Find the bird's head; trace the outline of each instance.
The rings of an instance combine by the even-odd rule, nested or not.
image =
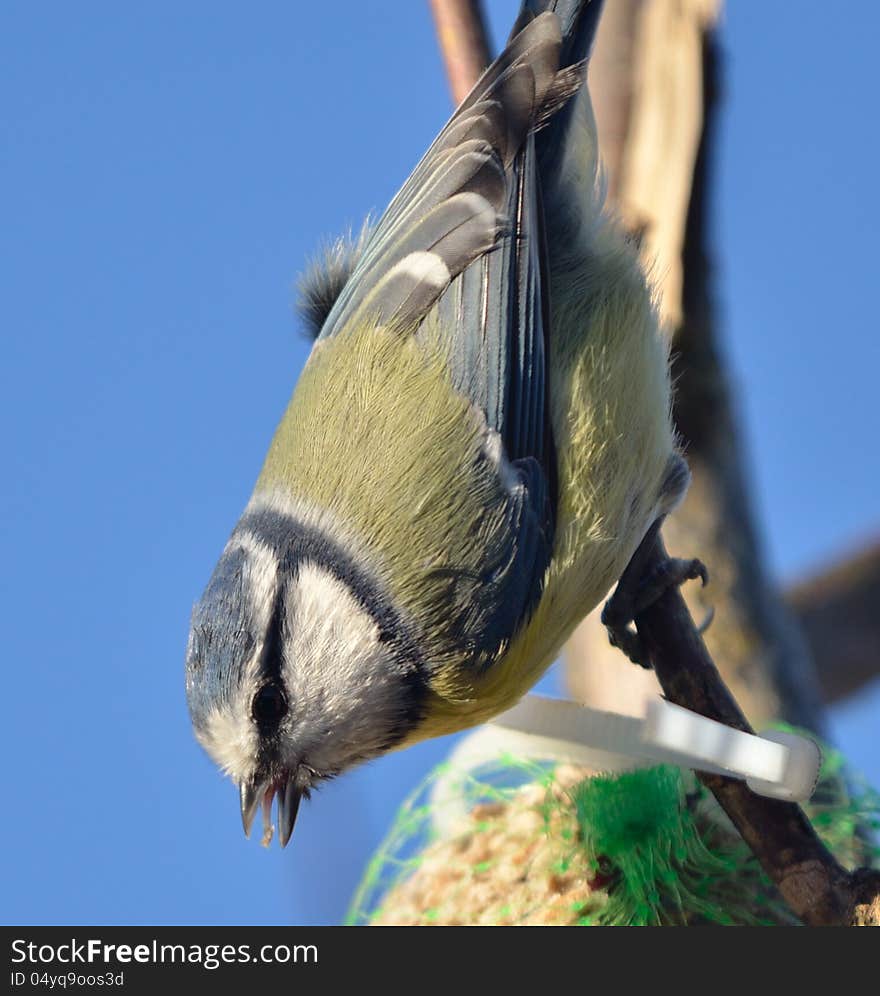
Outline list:
[[[278,835],[283,847],[289,840],[301,800],[319,783],[394,746],[419,722],[425,690],[413,643],[381,590],[324,534],[289,522],[249,523],[245,518],[233,533],[192,616],[186,659],[186,692],[196,737],[220,768],[239,784],[242,820],[248,836],[257,812],[262,806],[265,831],[270,835],[272,803],[277,798]]]

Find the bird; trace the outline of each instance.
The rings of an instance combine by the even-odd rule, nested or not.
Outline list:
[[[681,501],[690,478],[672,422],[668,347],[659,325],[655,295],[632,240],[608,208],[586,73],[602,0],[524,0],[506,47],[480,77],[381,216],[358,236],[334,245],[303,278],[300,309],[315,339],[250,498],[192,612],[185,667],[187,701],[196,739],[237,785],[245,834],[262,806],[266,840],[276,799],[278,838],[287,845],[302,801],[325,781],[389,751],[479,724],[513,705],[544,673],[573,629],[611,589],[652,527]]]

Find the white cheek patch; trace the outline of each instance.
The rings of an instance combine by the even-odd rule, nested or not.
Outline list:
[[[287,603],[287,628],[283,677],[291,699],[292,736],[298,753],[305,754],[309,763],[320,769],[336,769],[380,747],[392,733],[401,703],[401,675],[387,646],[381,642],[378,626],[341,580],[313,564],[303,564]]]
[[[238,532],[228,545],[227,550],[242,549],[246,555],[243,567],[241,597],[247,600],[247,617],[256,640],[248,660],[241,662],[242,678],[239,692],[232,701],[212,711],[196,735],[200,743],[225,774],[238,781],[251,776],[259,747],[259,736],[251,715],[251,697],[258,687],[260,676],[260,662],[264,636],[267,631],[277,595],[279,567],[278,557],[265,543],[248,532]]]
[[[224,774],[238,781],[251,777],[258,748],[258,736],[250,717],[249,704],[239,698],[231,710],[220,708],[215,710],[209,715],[203,728],[196,730],[197,739]]]
[[[307,663],[314,663],[332,653],[342,652],[343,661],[349,665],[351,656],[356,650],[366,651],[378,644],[379,632],[376,624],[343,583],[323,569],[307,563],[300,570],[292,599],[287,604],[293,616],[295,628],[308,634],[308,644],[297,646],[296,631],[293,635],[294,650],[308,651],[299,662],[300,667]]]
[[[261,540],[248,532],[241,532],[230,543],[230,547],[240,547],[247,555],[243,574],[244,588],[243,596],[248,599],[249,617],[252,621],[253,632],[261,638],[244,670],[245,682],[252,686],[257,681],[263,637],[267,631],[276,599],[279,580],[279,562],[275,552]]]
[[[249,602],[256,617],[265,612],[267,620],[274,600],[277,587],[279,562],[275,552],[260,539],[249,532],[243,530],[230,541],[229,548],[241,548],[246,554],[245,577]]]

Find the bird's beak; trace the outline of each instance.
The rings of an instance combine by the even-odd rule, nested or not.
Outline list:
[[[296,785],[293,774],[279,786],[278,793],[278,808],[277,806],[279,840],[282,847],[286,846],[291,836],[295,823],[302,795],[300,788]]]
[[[292,834],[303,792],[297,785],[295,772],[272,784],[267,780],[242,781],[239,785],[242,823],[246,837],[249,837],[256,814],[262,803],[264,814],[264,844],[268,844],[271,837],[270,817],[273,798],[277,793],[278,804],[277,808],[278,836],[282,847],[286,846]]]
[[[257,811],[264,796],[267,786],[267,781],[249,781],[245,780],[240,783],[241,818],[245,836],[249,838],[251,830]]]

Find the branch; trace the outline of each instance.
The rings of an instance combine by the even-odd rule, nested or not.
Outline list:
[[[880,603],[880,539],[863,552],[840,562],[829,569],[792,588],[786,595],[788,603],[799,621],[816,664],[823,698],[826,703],[836,702],[852,694],[880,675],[880,613],[876,610]]]
[[[700,779],[712,792],[796,916],[808,925],[880,925],[880,872],[864,869],[848,873],[825,848],[799,806],[758,796],[739,781],[716,775],[699,774]],[[667,699],[739,730],[753,732],[741,711],[725,686],[693,622],[678,588],[672,587],[635,618],[636,627]],[[659,534],[649,552],[644,570],[647,576],[668,558]]]
[[[490,60],[490,53],[486,29],[479,0],[429,0],[445,65],[454,103],[458,105],[470,91]]]

